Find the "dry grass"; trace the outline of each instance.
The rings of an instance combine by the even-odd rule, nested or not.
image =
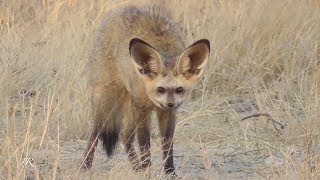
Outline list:
[[[318,179],[320,175],[319,146],[320,116],[320,11],[317,1],[282,0],[247,0],[185,1],[163,2],[174,11],[177,19],[182,22],[189,42],[205,37],[212,41],[212,52],[208,72],[198,88],[194,92],[191,100],[185,103],[180,113],[175,138],[175,160],[181,179],[241,177],[284,179]],[[0,133],[0,178],[5,179],[68,179],[72,178],[79,179],[140,179],[144,177],[142,173],[133,173],[123,152],[119,149],[120,154],[110,160],[99,150],[94,161],[93,169],[86,173],[78,171],[82,158],[91,126],[89,95],[84,68],[90,43],[96,27],[109,10],[132,4],[151,3],[145,1],[106,1],[102,0],[88,1],[71,0],[41,1],[6,0],[0,2],[0,115],[1,120]],[[157,131],[154,127],[152,138],[152,164],[151,179],[165,178],[161,164],[161,150]],[[29,164],[23,164],[24,158],[32,158],[34,167]],[[260,113],[264,116],[257,115],[247,119],[242,118]],[[275,121],[285,125],[283,130]]]

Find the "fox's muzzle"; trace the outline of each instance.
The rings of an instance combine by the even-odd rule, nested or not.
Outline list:
[[[164,109],[171,110],[175,110],[180,107],[180,105],[183,103],[176,104],[178,103],[173,102],[169,102],[165,104],[165,105],[161,103],[160,102],[160,106]]]

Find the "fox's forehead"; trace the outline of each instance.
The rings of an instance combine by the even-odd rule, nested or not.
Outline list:
[[[156,83],[160,86],[168,88],[174,87],[178,87],[183,85],[185,83],[183,82],[184,80],[182,76],[175,75],[172,71],[170,72],[166,73],[168,74],[163,74],[162,76],[158,77],[159,79],[158,78],[158,83]]]
[[[171,74],[169,73],[171,73],[175,74],[176,72],[175,68],[180,56],[179,55],[176,55],[172,56],[166,56],[168,57],[162,56],[161,58],[164,68],[163,75],[166,76]]]

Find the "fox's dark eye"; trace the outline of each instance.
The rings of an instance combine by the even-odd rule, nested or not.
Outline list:
[[[179,94],[183,92],[185,90],[181,87],[179,87],[176,89],[176,93]]]
[[[159,87],[158,86],[157,91],[162,94],[166,92],[164,91],[166,91],[164,87]]]

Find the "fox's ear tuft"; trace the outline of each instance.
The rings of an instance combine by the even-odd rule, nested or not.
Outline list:
[[[149,44],[140,39],[136,38],[134,38],[130,41],[129,46],[129,50],[130,56],[136,66],[138,74],[152,78],[156,76],[160,73],[162,72],[162,68],[163,68],[162,64],[161,57],[157,51]]]
[[[177,67],[177,71],[182,74],[187,78],[196,77],[200,77],[203,73],[203,69],[205,64],[207,63],[210,52],[210,42],[206,39],[202,39],[197,41],[187,48],[184,51],[180,57],[176,67]]]

